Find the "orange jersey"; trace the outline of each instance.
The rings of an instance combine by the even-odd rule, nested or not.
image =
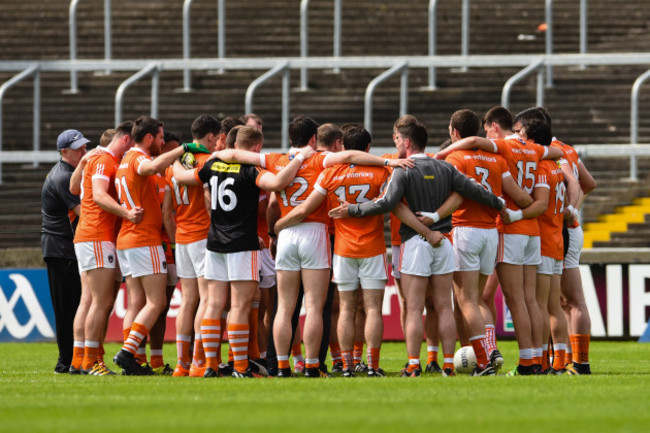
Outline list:
[[[391,211],[390,216],[391,243],[392,246],[399,246],[401,243],[401,238],[399,232],[401,222]],[[398,155],[396,154],[385,154],[380,157],[388,159],[398,159]],[[386,168],[391,171],[392,171],[392,168]]]
[[[304,201],[312,191],[318,177],[324,169],[324,160],[328,153],[326,152],[320,152],[303,162],[294,179],[287,187],[280,192],[278,199],[282,217],[286,216],[290,211]],[[294,158],[293,154],[271,154],[261,154],[261,162],[263,167],[276,174],[282,170]],[[329,220],[327,213],[327,203],[323,202],[313,213],[305,218],[303,222],[317,222],[327,225]]]
[[[526,141],[516,136],[512,136],[504,139],[492,140],[499,154],[506,160],[511,174],[515,179],[518,185],[528,194],[532,194],[535,184],[538,165],[540,160],[544,158],[547,154],[547,149],[543,146],[537,144],[530,141]],[[536,218],[523,219],[511,224],[504,224],[499,216],[497,220],[497,227],[500,233],[513,234],[520,234],[532,236],[539,236],[539,226]],[[515,210],[520,209],[506,194],[505,198],[508,208]]]
[[[566,162],[569,166],[576,180],[579,181],[579,165],[581,161],[578,154],[573,147],[562,142],[554,138],[551,144],[551,146],[558,148],[563,151],[563,158],[559,161],[562,163]],[[579,227],[579,223],[576,219],[568,228],[574,228]]]
[[[459,171],[475,181],[496,196],[502,196],[502,181],[505,176],[511,176],[506,161],[499,155],[479,150],[473,151],[472,150],[454,152],[445,159],[456,167]],[[452,226],[465,226],[490,229],[496,227],[496,221],[499,211],[480,204],[473,200],[465,198],[459,208],[452,215]]]
[[[564,182],[564,177],[562,170],[557,162],[548,160],[542,160],[539,167],[536,187],[542,187],[549,188],[549,204],[546,212],[538,217],[541,241],[541,255],[559,260],[563,260],[563,238],[562,233],[566,186]]]
[[[102,149],[102,153],[90,159],[84,168],[81,185],[81,217],[75,233],[74,242],[103,241],[115,242],[116,238],[115,226],[118,216],[101,208],[94,200],[92,184],[93,180],[98,179],[108,183],[107,193],[117,201],[117,193],[115,187],[115,175],[118,169],[118,157],[107,149]]]
[[[338,164],[323,171],[315,184],[314,189],[327,196],[330,209],[339,206],[339,200],[344,200],[351,203],[361,203],[369,201],[379,196],[382,191],[382,187],[390,174],[384,167],[373,167],[342,164]],[[361,218],[353,218],[335,219],[335,238],[334,253],[340,256],[355,258],[366,258],[385,253],[386,249],[384,234],[384,222],[383,215],[375,215]]]
[[[176,243],[181,244],[187,244],[199,241],[207,238],[210,224],[210,219],[205,202],[203,185],[185,185],[179,184],[173,176],[173,171],[170,166],[166,172],[166,178],[171,185],[176,225]],[[205,154],[194,154],[198,164],[196,170],[200,170],[211,155]]]
[[[136,224],[124,219],[117,240],[117,249],[122,249],[161,245],[162,210],[158,192],[158,183],[157,179],[161,175],[142,176],[138,174],[138,169],[143,162],[152,160],[146,151],[136,147],[134,147],[126,153],[119,166],[115,181],[121,205],[128,209],[139,207],[144,209],[143,218],[140,223]]]

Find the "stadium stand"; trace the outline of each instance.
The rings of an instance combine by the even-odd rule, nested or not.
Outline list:
[[[545,103],[554,117],[554,129],[560,138],[571,144],[622,143],[629,142],[629,94],[632,83],[646,69],[641,66],[603,66],[584,68],[555,67],[555,87],[546,90]],[[405,0],[401,2],[343,1],[342,55],[424,55],[427,51],[427,1]],[[41,141],[43,150],[53,150],[57,134],[68,127],[78,128],[96,144],[102,131],[113,124],[115,90],[132,73],[114,72],[108,75],[101,73],[79,73],[80,94],[68,94],[69,74],[61,72],[42,74]],[[503,84],[518,68],[470,69],[464,73],[438,69],[438,91],[421,91],[427,83],[427,70],[410,70],[409,111],[429,125],[432,145],[446,140],[449,113],[466,106],[481,113],[499,102]],[[299,1],[279,2],[240,0],[226,3],[226,56],[231,57],[278,57],[299,55]],[[180,58],[182,53],[181,1],[140,1],[113,0],[113,59]],[[0,35],[4,42],[0,60],[45,60],[68,59],[68,0],[34,1],[4,0],[0,6],[4,20]],[[193,93],[178,92],[183,80],[180,70],[161,73],[159,115],[169,129],[189,137],[188,125],[199,112],[210,112],[220,116],[244,112],[244,91],[261,71],[229,71],[223,74],[193,72]],[[544,20],[544,3],[537,1],[474,0],[471,4],[470,54],[544,53],[544,34],[536,29]],[[335,74],[328,70],[309,72],[309,92],[292,92],[291,113],[310,113],[317,121],[363,122],[363,92],[369,81],[382,71],[354,69]],[[39,190],[49,164],[35,168],[30,165],[3,164],[0,216],[1,248],[12,246],[39,246]],[[610,1],[589,1],[589,52],[645,51],[650,41],[650,12],[644,0],[631,0],[612,8]],[[643,180],[632,185],[619,179],[626,177],[626,159],[608,159],[600,169],[596,157],[586,163],[601,185],[585,205],[584,220],[596,222],[600,214],[614,212],[617,206],[632,204],[632,198],[646,196],[649,189]],[[31,140],[32,83],[28,79],[8,92],[4,101],[3,150],[23,150]],[[81,1],[78,10],[78,58],[83,59],[103,59],[103,4],[97,1]],[[195,0],[192,9],[192,57],[216,57],[217,19],[216,0]],[[379,88],[375,98],[374,129],[375,145],[390,146],[391,125],[397,116],[399,79],[396,75]],[[578,1],[560,0],[554,2],[554,48],[557,53],[578,52]],[[309,7],[310,56],[329,56],[332,52],[332,1],[314,0]],[[255,111],[265,119],[266,146],[278,146],[280,136],[280,97],[278,77],[257,92]],[[438,1],[438,54],[460,54],[460,6],[458,2]],[[149,112],[149,80],[142,80],[127,91],[124,118]],[[535,85],[533,76],[517,86],[510,101],[514,112],[534,103]],[[641,120],[640,137],[641,142],[650,139],[650,120]],[[641,107],[650,107],[650,92],[641,93]],[[299,71],[292,71],[292,87],[297,87]],[[9,79],[14,73],[0,72],[0,82]],[[641,163],[640,173],[647,173],[648,163]]]

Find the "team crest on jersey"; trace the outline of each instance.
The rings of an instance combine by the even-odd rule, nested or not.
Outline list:
[[[212,163],[211,169],[214,171],[230,173],[239,173],[241,168],[241,164],[229,164],[219,161]]]
[[[167,265],[166,261],[163,261],[162,263],[162,267],[165,271],[167,269]]]
[[[108,255],[108,262],[112,264],[114,262],[114,258],[113,255]]]

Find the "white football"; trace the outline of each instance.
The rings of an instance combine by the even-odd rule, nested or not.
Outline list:
[[[457,351],[454,356],[454,364],[456,373],[461,374],[470,374],[477,365],[476,358],[474,351],[472,346],[464,346]]]

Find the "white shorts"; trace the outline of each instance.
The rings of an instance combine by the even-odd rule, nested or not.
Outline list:
[[[330,240],[327,228],[324,224],[318,223],[302,223],[283,230],[279,233],[277,242],[276,265],[276,270],[297,271],[304,269],[329,269],[331,265],[330,262]]]
[[[209,280],[224,281],[259,281],[258,250],[227,253],[220,253],[207,250],[205,254],[205,273],[204,277]]]
[[[563,261],[552,258],[545,256],[541,256],[541,263],[537,267],[537,273],[545,275],[561,275],[563,270]]]
[[[515,234],[509,234],[499,233],[499,242],[497,254],[496,263],[504,263],[516,265],[539,265],[541,262],[541,240],[539,236],[534,236]]]
[[[427,277],[434,275],[441,275],[453,272],[455,268],[455,263],[453,249],[451,243],[447,238],[443,238],[440,246],[436,248],[430,245],[427,241],[416,235],[401,245],[400,250],[400,273],[404,274]]]
[[[260,280],[259,285],[260,289],[270,288],[276,285],[276,279],[275,262],[271,256],[269,248],[265,248],[259,252]]]
[[[176,265],[174,264],[169,263],[168,265],[167,263],[167,286],[176,286],[178,282],[177,272],[176,269]]]
[[[574,228],[568,228],[568,243],[569,241],[568,249],[565,255],[564,262],[564,269],[578,268],[581,252],[583,246],[584,238],[583,230],[581,226]]]
[[[483,275],[489,275],[493,272],[497,249],[499,236],[496,228],[489,229],[472,227],[459,226],[454,228],[453,235],[453,248],[455,257],[456,271],[478,271]]]
[[[360,283],[362,289],[384,289],[386,284],[388,272],[387,266],[386,253],[368,258],[352,258],[339,256],[334,253],[333,260],[333,277],[332,281],[336,283],[339,291],[353,291],[357,289]]]
[[[80,273],[86,271],[101,268],[116,268],[118,261],[115,247],[115,243],[108,241],[90,241],[75,243],[74,247]]]
[[[391,256],[391,261],[392,273],[393,277],[397,279],[401,278],[399,269],[400,253],[400,246],[392,245],[391,248],[392,253]]]
[[[162,273],[167,273],[167,265],[164,252],[161,244],[156,246],[149,246],[117,250],[117,252],[120,268],[123,276],[130,276],[133,278]]]
[[[207,238],[188,244],[176,244],[175,255],[177,274],[179,278],[194,278],[203,277],[204,273],[206,252]]]

